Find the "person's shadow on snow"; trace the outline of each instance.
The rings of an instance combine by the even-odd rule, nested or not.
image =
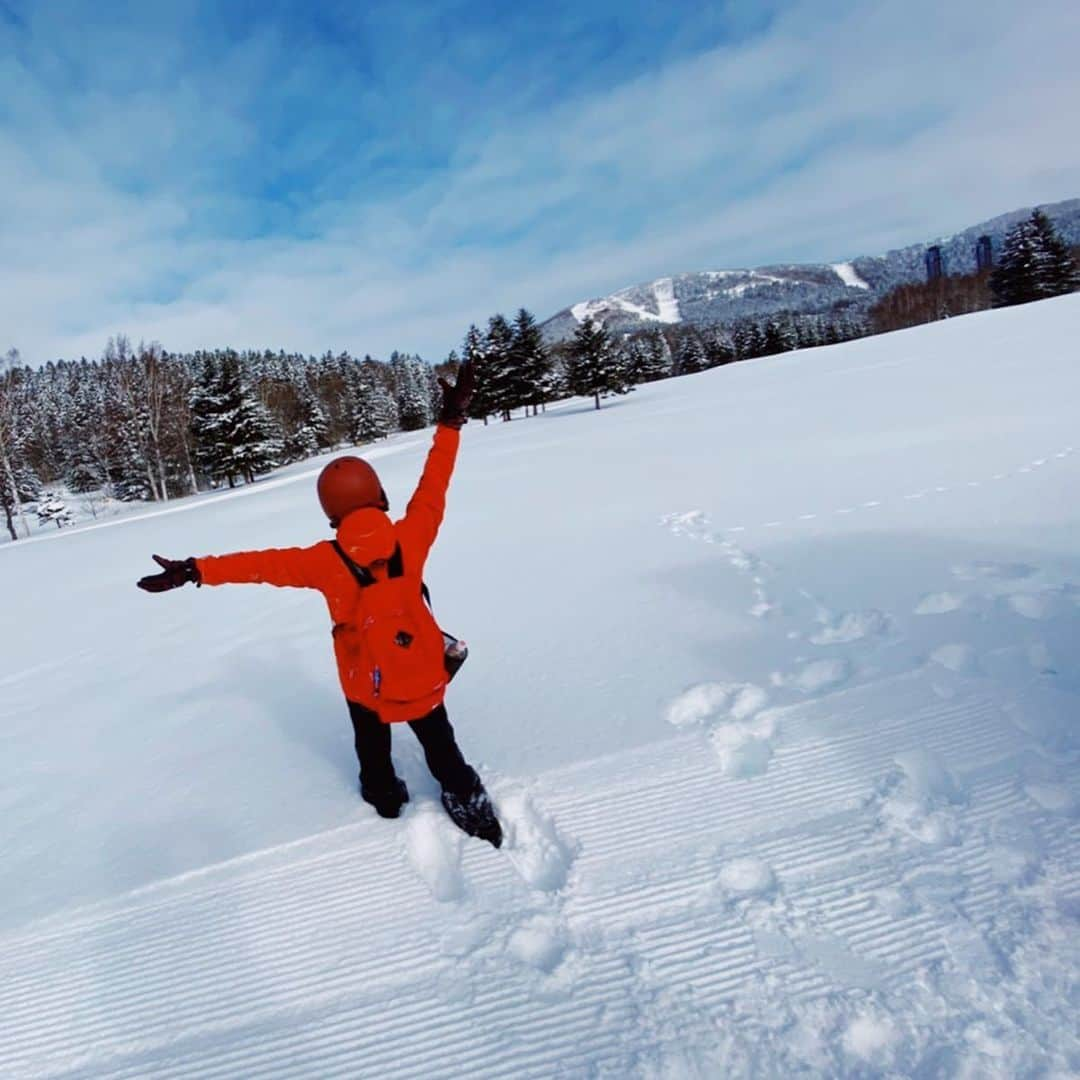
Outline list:
[[[358,770],[353,743],[353,734],[346,704],[329,671],[328,682],[310,677],[303,657],[287,640],[277,640],[269,651],[264,642],[238,652],[231,660],[231,670],[235,673],[234,688],[263,712],[290,741],[302,747],[330,766],[350,790],[356,787]]]

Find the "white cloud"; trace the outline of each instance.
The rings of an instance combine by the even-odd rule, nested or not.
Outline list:
[[[871,3],[822,15],[822,5],[796,4],[762,36],[738,48],[719,48],[603,92],[507,123],[460,147],[448,169],[376,199],[365,193],[362,147],[336,171],[334,198],[297,208],[298,233],[251,240],[231,225],[252,212],[249,202],[218,187],[259,143],[249,100],[277,54],[271,34],[248,44],[229,70],[238,83],[218,94],[187,81],[118,100],[102,92],[63,107],[11,58],[0,67],[0,91],[16,95],[18,122],[0,128],[1,193],[8,220],[0,234],[0,345],[17,344],[29,360],[98,353],[107,335],[121,331],[181,349],[222,344],[383,353],[396,346],[435,358],[459,342],[467,323],[524,304],[542,318],[574,301],[671,272],[795,259],[838,259],[932,237],[1011,208],[1080,194],[1080,148],[1072,130],[1080,89],[1073,48],[1080,35],[1080,15],[1070,3],[966,2],[943,5],[920,0],[907,4]],[[191,168],[175,171],[175,163],[188,140]],[[304,87],[314,85],[310,68],[289,75]]]

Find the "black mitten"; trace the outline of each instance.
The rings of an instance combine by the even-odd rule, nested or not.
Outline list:
[[[475,378],[472,362],[468,360],[463,363],[459,369],[455,385],[451,386],[440,376],[439,381],[443,394],[442,410],[438,418],[438,423],[459,429],[467,422],[467,412],[475,387]]]
[[[137,583],[138,588],[151,592],[160,592],[180,587],[189,582],[201,585],[201,579],[195,559],[189,558],[182,560],[169,560],[155,554],[152,558],[164,569],[160,573],[143,577]]]

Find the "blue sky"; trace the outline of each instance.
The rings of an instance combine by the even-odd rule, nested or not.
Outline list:
[[[1080,195],[1080,148],[1074,134],[1080,87],[1075,57],[1080,5],[1053,0],[862,3],[468,3],[250,2],[166,4],[0,1],[0,350],[15,345],[29,362],[100,353],[107,336],[120,332],[180,349],[219,345],[385,353],[400,347],[438,361],[459,342],[469,322],[526,305],[542,319],[568,304],[670,273],[804,260],[831,261],[941,235],[1011,208]]]

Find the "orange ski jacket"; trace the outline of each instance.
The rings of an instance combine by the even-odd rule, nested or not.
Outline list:
[[[360,587],[329,540],[304,548],[269,549],[197,558],[202,584],[255,583],[319,590],[324,596],[335,631],[348,623],[356,610]],[[419,597],[424,564],[444,516],[446,494],[454,467],[460,439],[459,430],[439,424],[419,482],[403,517],[394,523],[395,536],[401,549],[406,585]],[[417,698],[403,703],[380,698],[364,668],[351,661],[341,635],[334,632],[334,646],[340,682],[346,698],[376,712],[382,721],[388,723],[420,719],[442,702],[448,680],[441,656],[428,662],[431,677],[420,680],[428,689]],[[435,626],[434,618],[420,602],[421,613]]]

